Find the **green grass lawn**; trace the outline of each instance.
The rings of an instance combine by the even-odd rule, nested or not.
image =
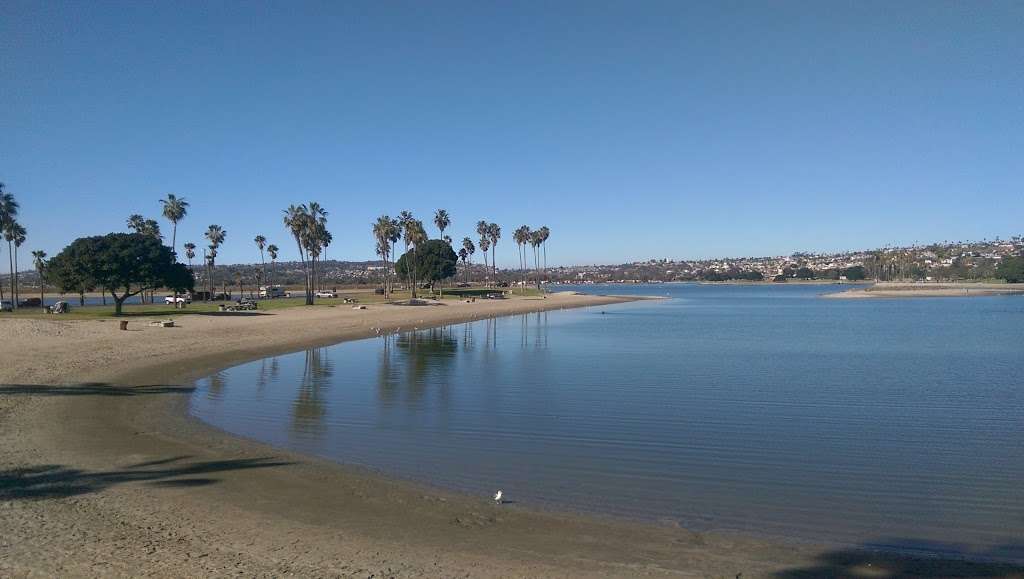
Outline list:
[[[230,302],[195,302],[182,309],[177,309],[159,302],[155,304],[126,304],[123,308],[122,317],[157,317],[164,318],[176,316],[201,315],[239,315],[234,312],[218,312],[219,306]],[[65,300],[72,306],[69,314],[51,316],[38,308],[23,308],[13,313],[8,312],[0,313],[0,319],[11,316],[21,318],[86,319],[102,319],[114,317],[114,305],[78,306],[74,298]],[[359,304],[378,304],[385,303],[384,297],[369,290],[364,292],[340,293],[338,298],[316,298],[314,307],[330,307],[351,306],[343,302],[345,298],[356,299]],[[509,290],[507,288],[446,288],[441,299],[446,300],[465,299]],[[266,300],[258,300],[258,308],[255,313],[305,306],[305,299],[300,297]],[[512,296],[540,296],[539,291],[528,289],[513,289]],[[401,301],[410,299],[410,291],[399,291],[389,296],[389,301]],[[417,293],[419,298],[431,298],[429,290],[422,290]]]

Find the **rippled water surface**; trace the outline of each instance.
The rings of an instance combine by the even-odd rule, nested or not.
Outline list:
[[[484,496],[499,488],[520,504],[580,510],[674,522],[693,529],[725,529],[811,540],[961,552],[1024,562],[1024,297],[879,300],[828,300],[817,297],[829,287],[657,285],[596,288],[587,291],[665,295],[671,299],[486,320],[353,342],[275,357],[237,366],[200,381],[190,407],[195,415],[227,431],[284,447]]]

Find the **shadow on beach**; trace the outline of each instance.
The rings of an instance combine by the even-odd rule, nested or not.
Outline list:
[[[1002,545],[980,552],[963,545],[909,539],[890,538],[855,548],[838,549],[825,552],[817,556],[814,565],[777,572],[772,576],[778,579],[805,579],[826,577],[859,578],[990,578],[1024,578],[1024,566],[993,560],[1024,559],[1024,543]],[[890,551],[896,548],[907,555]],[[936,555],[912,555],[916,552]]]
[[[197,476],[241,470],[285,466],[293,463],[274,460],[266,457],[186,463],[188,456],[179,456],[128,466],[122,469],[105,471],[90,471],[58,465],[45,465],[17,468],[0,471],[0,500],[37,500],[69,497],[101,491],[116,485],[126,483],[142,483],[159,487],[189,487],[202,486],[216,483],[219,479]]]
[[[114,385],[106,383],[85,383],[74,385],[59,386],[45,385],[26,385],[20,384],[0,385],[0,395],[55,396],[71,396],[88,395],[111,396],[131,396],[161,394],[185,394],[193,392],[195,388],[190,386],[156,385],[126,386]]]

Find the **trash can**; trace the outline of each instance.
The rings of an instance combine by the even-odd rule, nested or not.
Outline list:
[[[121,320],[119,323],[119,329],[123,331],[127,330],[127,326],[128,322],[127,320]]]

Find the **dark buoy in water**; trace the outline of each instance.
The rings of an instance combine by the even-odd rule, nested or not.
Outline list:
[[[607,313],[605,311],[601,311],[602,316],[603,315]]]

